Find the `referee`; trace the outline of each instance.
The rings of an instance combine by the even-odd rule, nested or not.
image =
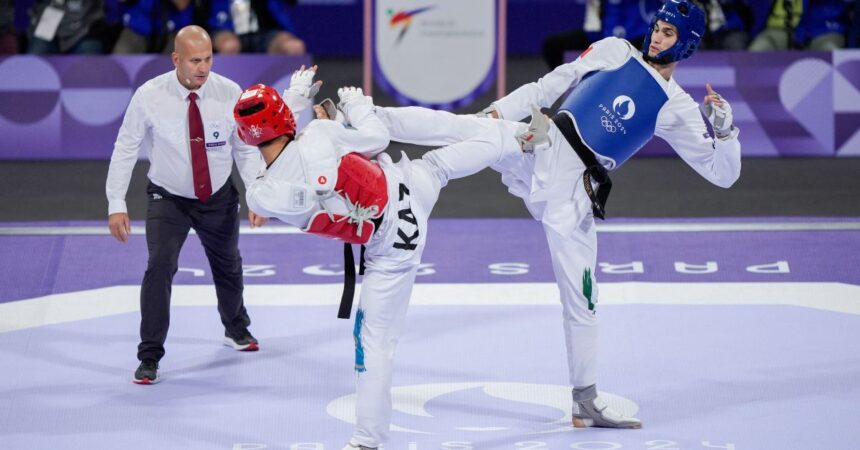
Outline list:
[[[141,311],[140,342],[137,355],[140,363],[133,380],[136,384],[151,384],[158,381],[158,365],[165,352],[164,346],[169,326],[172,281],[177,269],[180,250],[191,228],[197,232],[211,267],[221,320],[225,328],[224,344],[241,351],[256,351],[259,345],[248,329],[250,319],[244,306],[242,262],[238,248],[239,222],[239,194],[230,177],[234,158],[246,187],[262,168],[262,160],[256,148],[243,144],[236,134],[232,108],[242,91],[235,82],[210,71],[213,59],[212,42],[206,31],[197,26],[186,26],[177,33],[172,60],[176,69],[147,81],[133,95],[120,128],[111,159],[106,185],[110,232],[119,242],[127,242],[130,234],[130,223],[125,199],[134,165],[142,148],[149,149],[150,168],[148,172],[146,232],[148,262],[141,289],[140,306]],[[251,227],[262,225],[267,220],[249,211]]]

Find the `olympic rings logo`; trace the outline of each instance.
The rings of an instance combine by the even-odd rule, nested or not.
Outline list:
[[[601,124],[602,126],[606,131],[610,133],[614,133],[617,131],[617,127],[613,124],[607,116],[602,116],[601,119]]]

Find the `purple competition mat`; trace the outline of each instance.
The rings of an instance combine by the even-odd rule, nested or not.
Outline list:
[[[409,450],[534,449],[857,449],[860,433],[855,424],[860,403],[860,256],[860,228],[856,221],[830,219],[669,221],[614,220],[599,227],[601,358],[599,388],[611,402],[637,407],[643,430],[570,429],[570,400],[559,306],[541,226],[527,219],[431,220],[428,245],[395,362],[392,441],[384,448]],[[132,385],[139,320],[137,297],[146,259],[145,238],[137,233],[126,246],[99,232],[104,223],[70,223],[0,225],[0,436],[0,448],[17,450],[69,448],[339,450],[350,437],[354,392],[352,322],[335,319],[341,280],[340,244],[274,227],[267,233],[244,233],[239,241],[246,266],[246,302],[262,351],[245,355],[223,346],[208,266],[196,236],[187,240],[176,279],[167,354],[161,362],[162,382],[154,386]]]

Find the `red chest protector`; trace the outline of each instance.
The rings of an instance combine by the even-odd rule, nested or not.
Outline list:
[[[324,210],[316,213],[310,220],[305,232],[339,240],[353,244],[366,244],[374,234],[377,224],[373,220],[381,218],[388,202],[387,184],[383,169],[359,153],[349,153],[340,159],[334,191],[337,196],[344,201],[349,211],[346,215],[330,213]]]

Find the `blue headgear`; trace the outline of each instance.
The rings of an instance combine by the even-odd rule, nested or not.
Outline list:
[[[642,51],[646,60],[662,64],[666,64],[682,60],[691,57],[696,50],[701,40],[705,30],[705,19],[704,12],[696,5],[686,0],[668,0],[657,12],[652,19],[650,28],[644,40]],[[678,29],[678,39],[674,45],[653,57],[648,56],[648,52],[654,27],[658,20],[670,23]]]

